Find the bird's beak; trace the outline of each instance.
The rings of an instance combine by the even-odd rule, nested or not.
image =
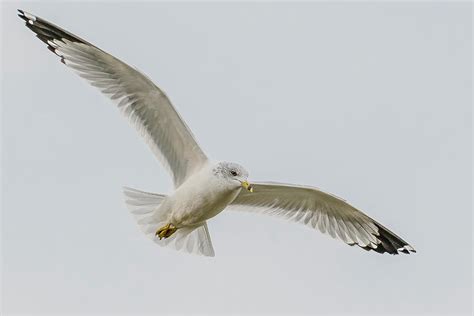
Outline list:
[[[242,181],[241,183],[242,187],[249,191],[249,192],[253,192],[253,188],[251,184],[248,183],[248,181]]]

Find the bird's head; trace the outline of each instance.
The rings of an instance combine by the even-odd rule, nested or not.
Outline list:
[[[232,181],[241,186],[252,193],[253,191],[252,185],[248,183],[248,173],[246,169],[240,165],[236,163],[228,162],[219,162],[214,170],[216,174],[226,179],[227,180]]]

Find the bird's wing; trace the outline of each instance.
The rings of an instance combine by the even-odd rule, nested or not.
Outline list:
[[[84,40],[64,30],[45,20],[18,9],[20,19],[26,20],[26,26],[34,32],[38,38],[48,45],[48,49],[61,58],[61,62],[70,67],[113,100],[117,101],[118,106],[145,139],[153,152],[170,173],[176,188],[202,166],[208,159],[195,140],[191,132],[174,108],[167,96],[147,77],[132,67]]]
[[[276,183],[252,183],[253,194],[244,189],[228,207],[235,209],[273,215],[289,219],[319,230],[323,233],[328,233],[334,238],[338,238],[350,245],[357,245],[366,250],[372,250],[382,253],[388,252],[392,254],[416,252],[411,246],[385,227],[350,205],[344,200],[311,187]]]

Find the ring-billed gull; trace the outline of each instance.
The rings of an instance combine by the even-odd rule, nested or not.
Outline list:
[[[125,188],[126,203],[142,231],[157,244],[207,256],[215,256],[206,221],[227,208],[269,214],[293,220],[319,230],[341,240],[350,245],[356,245],[366,250],[394,254],[416,252],[411,246],[385,227],[350,205],[344,200],[313,187],[269,182],[248,183],[248,172],[239,164],[228,162],[211,162],[200,148],[189,129],[174,108],[167,96],[145,75],[97,47],[43,19],[18,9],[19,15],[42,42],[48,44],[48,49],[60,57],[61,62],[69,67],[115,101],[120,109],[141,134],[156,156],[173,178],[175,190],[170,196],[145,192],[130,188]]]

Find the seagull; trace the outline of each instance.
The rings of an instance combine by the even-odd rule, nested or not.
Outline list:
[[[217,162],[210,160],[199,146],[190,130],[173,106],[166,94],[141,72],[79,37],[41,18],[18,9],[18,15],[40,40],[47,44],[47,48],[59,57],[60,61],[116,102],[117,106],[141,135],[156,157],[173,178],[174,192],[169,195],[150,193],[131,188],[123,187],[127,205],[143,233],[158,245],[194,254],[213,257],[215,254],[206,222],[226,209],[233,209],[271,215],[300,223],[341,240],[351,246],[356,245],[365,250],[393,254],[416,252],[414,248],[391,231],[342,199],[313,187],[271,182],[249,182],[247,169],[236,163],[223,161]]]

